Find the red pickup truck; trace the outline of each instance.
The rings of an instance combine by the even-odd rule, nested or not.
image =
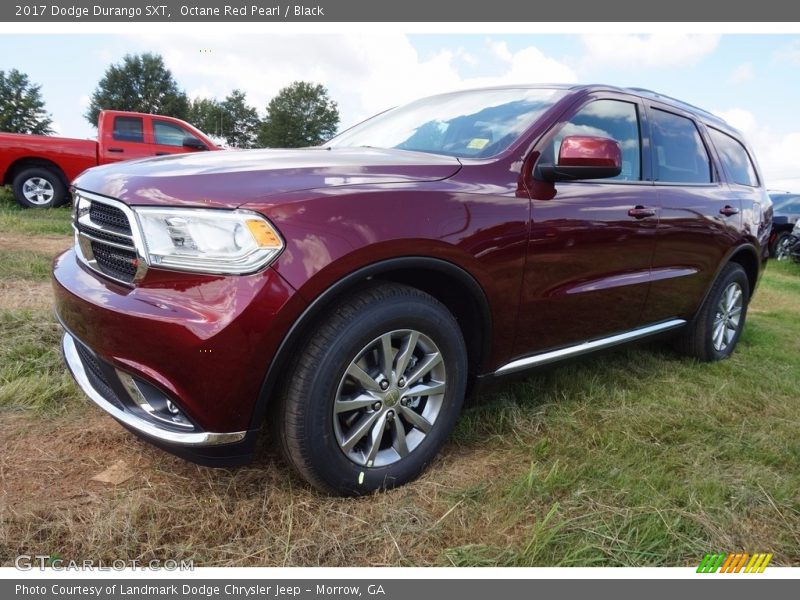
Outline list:
[[[221,149],[202,133],[184,121],[166,116],[107,110],[99,114],[97,141],[44,136],[0,133],[0,185],[12,185],[15,198],[23,207],[44,208],[59,206],[68,200],[68,183],[89,167],[125,160],[170,154]]]

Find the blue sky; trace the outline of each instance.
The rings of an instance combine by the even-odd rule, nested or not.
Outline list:
[[[643,35],[627,34],[589,35],[446,34],[286,34],[240,35],[223,31],[213,36],[183,31],[170,35],[146,33],[141,28],[132,34],[82,34],[0,35],[0,70],[18,68],[40,84],[49,109],[61,134],[88,138],[94,131],[82,116],[90,95],[107,66],[127,53],[154,51],[162,54],[179,83],[192,96],[223,96],[233,88],[242,88],[260,112],[277,89],[299,78],[322,82],[340,104],[343,127],[388,107],[435,92],[487,84],[558,81],[647,87],[719,113],[745,132],[754,146],[770,186],[800,188],[800,121],[795,110],[800,93],[800,35],[695,35],[675,33]]]

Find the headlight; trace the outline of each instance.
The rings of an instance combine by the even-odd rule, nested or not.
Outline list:
[[[278,256],[284,246],[280,235],[267,219],[253,212],[239,210],[177,209],[139,207],[134,209],[140,223],[149,262],[152,266],[182,270],[212,273],[239,274],[251,273],[267,265]]]

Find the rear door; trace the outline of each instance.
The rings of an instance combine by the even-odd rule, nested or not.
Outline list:
[[[531,226],[520,313],[516,355],[521,356],[627,331],[641,324],[641,316],[649,285],[650,264],[655,245],[655,233],[658,220],[656,191],[650,179],[646,148],[643,142],[644,114],[638,98],[611,93],[592,96],[578,108],[574,108],[543,139],[537,147],[543,162],[553,161],[561,141],[566,135],[588,135],[613,138],[622,146],[623,172],[614,179],[551,183],[536,181],[531,187]]]
[[[652,161],[660,213],[652,266],[652,284],[644,315],[645,320],[654,321],[675,317],[690,318],[695,314],[723,258],[740,237],[742,201],[724,181],[717,158],[705,127],[690,114],[673,107],[654,102],[646,102],[651,132]]]
[[[110,133],[106,130],[100,143],[102,156],[101,163],[106,163],[145,157],[151,155],[150,147],[146,140],[145,125],[145,120],[142,116],[114,115],[112,120]]]

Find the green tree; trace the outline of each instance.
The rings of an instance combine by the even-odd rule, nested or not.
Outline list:
[[[178,86],[170,70],[166,68],[160,55],[149,53],[138,55],[126,55],[120,63],[109,66],[92,95],[85,118],[95,126],[100,110],[109,109],[158,114],[187,119],[189,111],[189,101],[187,95]]]
[[[30,82],[28,76],[14,68],[7,72],[0,70],[0,131],[16,133],[46,135],[52,133],[52,120],[45,110],[45,105],[41,95],[41,87]]]
[[[283,88],[267,105],[267,113],[258,137],[259,146],[292,148],[318,145],[334,135],[339,124],[339,115],[337,103],[329,98],[327,89],[323,85],[300,81]]]
[[[261,125],[257,110],[253,107],[247,104],[245,93],[238,89],[232,91],[220,105],[221,112],[222,134],[228,145],[237,148],[251,148],[255,146]]]
[[[205,133],[219,138],[223,137],[221,127],[221,109],[220,104],[216,99],[202,98],[196,98],[191,103],[187,121]]]

